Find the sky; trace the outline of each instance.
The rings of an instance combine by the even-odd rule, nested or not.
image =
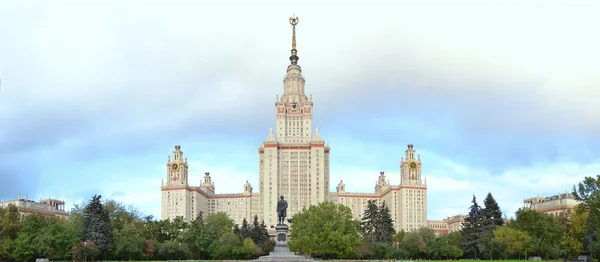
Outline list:
[[[291,47],[291,28],[287,19],[294,13],[300,20],[297,29],[297,49],[306,82],[306,92],[314,97],[314,125],[331,145],[331,192],[342,178],[349,192],[372,192],[380,171],[385,171],[391,185],[400,183],[399,165],[408,144],[413,144],[422,161],[422,175],[428,179],[428,219],[441,219],[458,214],[466,214],[474,194],[480,203],[490,191],[506,215],[511,218],[526,198],[571,192],[574,184],[600,172],[600,47],[598,1],[218,1],[1,1],[0,10],[0,200],[15,200],[18,194],[37,200],[50,197],[65,200],[68,208],[89,200],[95,194],[133,206],[142,212],[160,219],[160,185],[166,177],[167,158],[178,144],[189,161],[191,186],[198,185],[205,172],[210,172],[218,193],[241,193],[246,180],[258,189],[258,147],[275,123],[275,98],[283,92],[283,83]]]

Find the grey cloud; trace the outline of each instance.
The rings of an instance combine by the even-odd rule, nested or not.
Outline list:
[[[4,201],[7,200],[13,200],[17,198],[17,194],[21,194],[24,198],[26,193],[27,194],[31,195],[39,189],[37,181],[40,175],[39,170],[35,164],[35,159],[31,159],[15,153],[6,153],[0,152],[0,199]]]
[[[274,95],[282,92],[282,81],[289,54],[290,29],[285,20],[289,6],[277,3],[273,9],[250,8],[230,9],[213,2],[152,3],[141,7],[137,2],[120,2],[119,7],[105,2],[81,3],[12,6],[0,9],[7,22],[0,26],[0,32],[6,37],[0,50],[0,76],[4,80],[0,100],[0,154],[15,150],[32,151],[67,144],[80,160],[98,158],[116,152],[142,152],[164,148],[168,141],[214,136],[263,138],[272,124]],[[547,80],[536,75],[515,74],[478,61],[461,61],[435,55],[465,51],[449,45],[446,52],[434,49],[435,36],[417,33],[425,20],[413,20],[423,7],[399,6],[378,10],[391,13],[368,19],[342,19],[330,14],[338,4],[325,3],[316,8],[308,4],[297,7],[302,20],[298,30],[299,56],[307,79],[307,91],[314,94],[316,124],[342,126],[367,140],[371,138],[410,141],[424,130],[444,130],[443,136],[432,132],[429,140],[415,142],[460,157],[495,155],[517,159],[511,152],[529,153],[498,137],[498,132],[511,133],[524,142],[532,135],[518,135],[532,131],[555,134],[546,140],[557,139],[574,130],[586,138],[598,128],[599,123],[578,118],[574,108],[562,108],[563,113],[550,111],[556,99],[547,97],[551,92],[543,93]],[[418,122],[421,131],[398,127],[365,126],[363,121],[346,122],[345,117],[359,118],[374,115],[393,115],[397,121]],[[365,8],[356,3],[344,8],[348,17],[363,17]],[[14,15],[31,10],[35,20]],[[383,7],[381,2],[369,8]],[[590,114],[598,109],[589,107]]]

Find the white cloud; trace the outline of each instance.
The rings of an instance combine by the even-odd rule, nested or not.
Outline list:
[[[258,192],[258,171],[255,172],[246,172],[227,167],[227,163],[220,162],[219,164],[209,162],[191,161],[190,164],[189,180],[191,186],[199,186],[201,180],[203,180],[205,172],[210,172],[211,179],[215,185],[215,190],[217,194],[232,193],[243,193],[244,186],[247,180],[253,188],[253,192]],[[258,163],[256,169],[258,170]]]
[[[67,108],[76,108],[127,116],[133,126],[136,121],[153,121],[143,115],[152,112],[180,112],[176,115],[196,114],[203,111],[222,112],[238,111],[251,101],[279,92],[289,50],[290,29],[286,19],[292,7],[301,18],[298,30],[300,62],[305,69],[310,92],[332,103],[339,103],[341,94],[359,102],[367,93],[376,97],[388,96],[389,92],[442,94],[479,99],[486,94],[501,101],[531,92],[532,97],[520,102],[534,107],[501,123],[518,126],[536,119],[542,124],[554,123],[555,112],[568,112],[571,122],[598,128],[599,122],[590,116],[600,113],[594,98],[600,96],[600,80],[593,68],[600,68],[600,37],[592,33],[599,19],[592,12],[599,3],[554,3],[541,5],[537,2],[416,2],[412,1],[363,3],[355,2],[342,6],[335,2],[306,2],[301,4],[290,2],[269,5],[238,3],[242,8],[232,10],[229,5],[215,2],[155,2],[147,4],[131,1],[114,6],[108,2],[38,6],[40,16],[36,19],[19,20],[21,16],[13,16],[8,24],[23,24],[21,28],[3,28],[4,33],[13,34],[6,57],[22,61],[10,66],[0,64],[2,71],[21,74],[29,70],[37,76],[16,96],[13,75],[4,75],[4,95],[18,98],[13,105],[56,105],[58,100]],[[410,82],[401,89],[374,86],[372,90],[356,90],[355,83],[375,81],[386,83]],[[166,102],[178,98],[177,92],[188,98],[177,105]],[[469,101],[468,106],[484,107],[487,101]],[[138,108],[139,113],[122,112],[122,106]],[[116,98],[121,107],[103,106],[98,101],[114,104]],[[24,7],[13,7],[12,12],[27,11]],[[133,100],[153,101],[143,105]],[[194,90],[182,85],[194,85]],[[464,121],[484,121],[468,118]],[[557,125],[557,129],[570,125]],[[165,121],[165,116],[155,121]]]
[[[443,177],[429,176],[429,179],[427,179],[428,191],[433,192],[443,192],[450,191],[448,192],[457,191],[464,191],[472,188],[470,181],[461,181],[448,177]]]
[[[600,169],[600,163],[578,164],[567,162],[558,162],[545,166],[523,167],[516,167],[505,171],[500,174],[492,174],[485,170],[475,170],[468,176],[457,174],[450,169],[445,173],[437,173],[433,175],[423,174],[428,176],[428,203],[429,207],[428,214],[436,219],[442,219],[441,214],[447,214],[446,210],[457,210],[466,215],[473,193],[477,197],[479,205],[483,205],[483,200],[490,191],[508,217],[514,216],[514,212],[523,205],[522,201],[527,198],[538,196],[548,196],[566,192],[571,192],[574,185],[583,180],[585,176],[594,176]],[[428,160],[427,165],[436,167],[438,162]],[[447,158],[444,162],[453,161]]]
[[[594,33],[600,18],[594,13],[600,6],[598,2],[451,2],[351,2],[281,2],[265,4],[243,3],[232,9],[231,3],[203,2],[120,2],[116,7],[110,2],[35,5],[0,2],[0,16],[9,19],[0,25],[0,33],[6,36],[0,49],[0,72],[3,82],[0,98],[0,125],[10,127],[25,120],[21,116],[29,110],[65,109],[72,115],[90,115],[109,120],[109,127],[97,126],[96,132],[120,133],[133,130],[142,133],[167,125],[175,127],[213,117],[231,122],[262,117],[257,108],[270,107],[275,95],[282,92],[282,80],[289,54],[290,29],[285,18],[294,11],[302,18],[298,28],[299,61],[307,78],[307,92],[315,94],[319,115],[339,111],[392,97],[424,99],[429,96],[442,97],[433,108],[401,107],[395,112],[379,112],[392,125],[399,121],[397,116],[428,109],[468,108],[471,115],[438,120],[452,122],[457,126],[499,131],[518,128],[546,127],[543,132],[592,132],[600,129],[600,102],[600,78],[596,71],[600,66],[600,36]],[[419,151],[425,162],[423,175],[428,178],[430,215],[439,218],[467,208],[474,192],[481,201],[491,191],[505,211],[510,212],[526,197],[569,191],[585,175],[594,175],[600,166],[558,162],[544,167],[515,167],[501,174],[473,168],[447,156],[439,156],[432,152]],[[190,181],[195,186],[209,170],[219,193],[241,192],[246,179],[258,190],[257,169],[241,170],[230,167],[218,157],[207,153],[191,160]],[[104,195],[123,190],[126,195],[117,197],[127,203],[135,203],[156,215],[160,207],[159,180],[165,175],[162,163],[153,174],[123,174],[123,180],[106,182]],[[380,170],[375,167],[346,165],[344,161],[332,159],[331,189],[343,178],[349,191],[371,192]],[[376,158],[381,154],[403,155],[396,152],[383,152],[357,143],[346,148]],[[500,105],[501,109],[522,109],[518,115],[492,111],[493,105]],[[399,184],[399,170],[385,170],[392,184]],[[340,134],[331,134],[332,146],[340,143]],[[22,14],[34,12],[36,19]],[[81,203],[80,199],[71,199],[70,203]],[[439,133],[445,130],[426,130]]]

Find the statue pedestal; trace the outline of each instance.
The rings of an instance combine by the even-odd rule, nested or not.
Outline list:
[[[275,227],[276,233],[275,240],[276,238],[276,244],[273,251],[267,256],[262,256],[256,260],[252,261],[312,261],[312,259],[303,256],[297,255],[290,251],[288,243],[288,237],[289,227],[284,224],[279,224]]]
[[[284,224],[280,224],[275,227],[276,231],[275,240],[276,238],[276,243],[273,254],[274,253],[280,253],[282,252],[291,253],[288,244],[288,237],[289,227]]]

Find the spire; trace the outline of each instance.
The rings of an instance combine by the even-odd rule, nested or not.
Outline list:
[[[273,133],[273,129],[271,128],[269,128],[269,134],[266,140],[267,141],[274,141],[276,140]]]
[[[314,141],[323,141],[321,137],[319,132],[319,128],[317,126],[315,133]]]
[[[299,21],[299,18],[295,16],[295,13],[293,16],[289,18],[289,21],[292,26],[293,30],[292,43],[292,47],[290,59],[292,65],[296,65],[299,58],[297,55],[296,42],[296,37],[295,28]]]

